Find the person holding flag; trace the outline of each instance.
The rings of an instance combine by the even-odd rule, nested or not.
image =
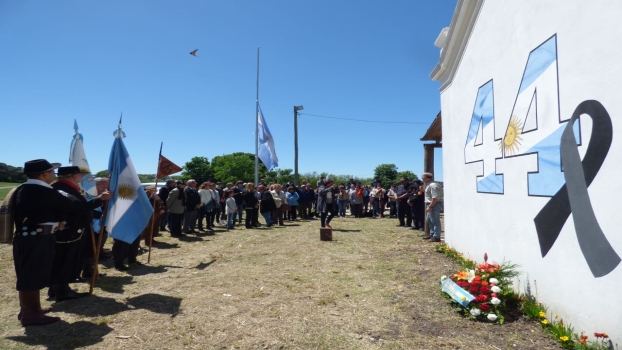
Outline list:
[[[124,135],[120,118],[118,128],[114,133],[115,138],[110,156],[108,170],[110,177],[110,189],[114,193],[109,202],[108,215],[106,219],[106,227],[111,236],[115,241],[113,247],[113,255],[115,268],[122,270],[128,270],[123,261],[128,258],[128,264],[137,264],[136,258],[138,251],[140,236],[147,224],[153,212],[153,209],[139,179],[128,152],[123,142]]]

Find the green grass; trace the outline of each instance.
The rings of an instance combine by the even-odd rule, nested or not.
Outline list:
[[[19,185],[19,183],[12,183],[4,182],[0,182],[0,201],[4,200],[4,199],[10,191],[13,186],[14,187],[15,187]],[[2,188],[4,187],[11,187],[11,188]]]

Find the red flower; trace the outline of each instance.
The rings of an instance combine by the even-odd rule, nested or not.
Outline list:
[[[486,302],[488,299],[488,297],[486,295],[482,294],[476,296],[475,301],[478,303]]]
[[[470,290],[471,293],[475,293],[478,292],[478,288],[475,286],[471,286],[469,290]]]
[[[471,285],[476,286],[480,284],[480,281],[478,280],[473,280],[471,283]]]
[[[492,293],[491,296],[494,297],[498,297],[497,293]],[[517,299],[520,300],[520,297]]]
[[[481,284],[483,286],[488,286],[489,282],[485,281],[482,281]]]
[[[482,311],[486,312],[490,310],[490,306],[487,304],[481,304],[479,307],[481,311]]]
[[[469,283],[464,281],[460,281],[456,282],[457,285],[463,288],[465,288],[469,287]]]
[[[474,279],[478,281],[482,280],[481,279],[481,276],[480,275],[476,275]]]
[[[488,294],[490,291],[491,290],[487,287],[484,286],[480,288],[480,292],[484,294]]]

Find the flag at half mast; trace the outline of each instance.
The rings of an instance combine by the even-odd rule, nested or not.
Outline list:
[[[278,167],[278,158],[276,154],[274,140],[270,132],[267,124],[265,120],[260,106],[258,104],[258,144],[258,155],[261,160],[264,164],[268,170]]]
[[[122,131],[120,119],[118,129],[114,132],[115,140],[111,152],[109,162],[108,171],[110,175],[110,189],[114,193],[110,200],[108,214],[106,222],[107,230],[112,238],[120,240],[131,244],[141,233],[146,226],[153,212],[153,208],[142,186],[127,150],[123,142],[123,138],[126,134]]]

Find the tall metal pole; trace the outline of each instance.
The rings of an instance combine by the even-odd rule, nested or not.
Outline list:
[[[295,185],[298,186],[300,185],[299,181],[298,166],[298,133],[297,122],[298,110],[297,106],[294,106],[294,134],[295,150],[294,181]]]
[[[257,68],[256,91],[256,108],[255,119],[256,123],[255,134],[255,186],[257,186],[259,181],[259,175],[258,171],[259,165],[258,151],[259,143],[258,137],[259,125],[258,119],[259,111],[259,65],[260,51],[260,47],[258,47],[257,52]]]

